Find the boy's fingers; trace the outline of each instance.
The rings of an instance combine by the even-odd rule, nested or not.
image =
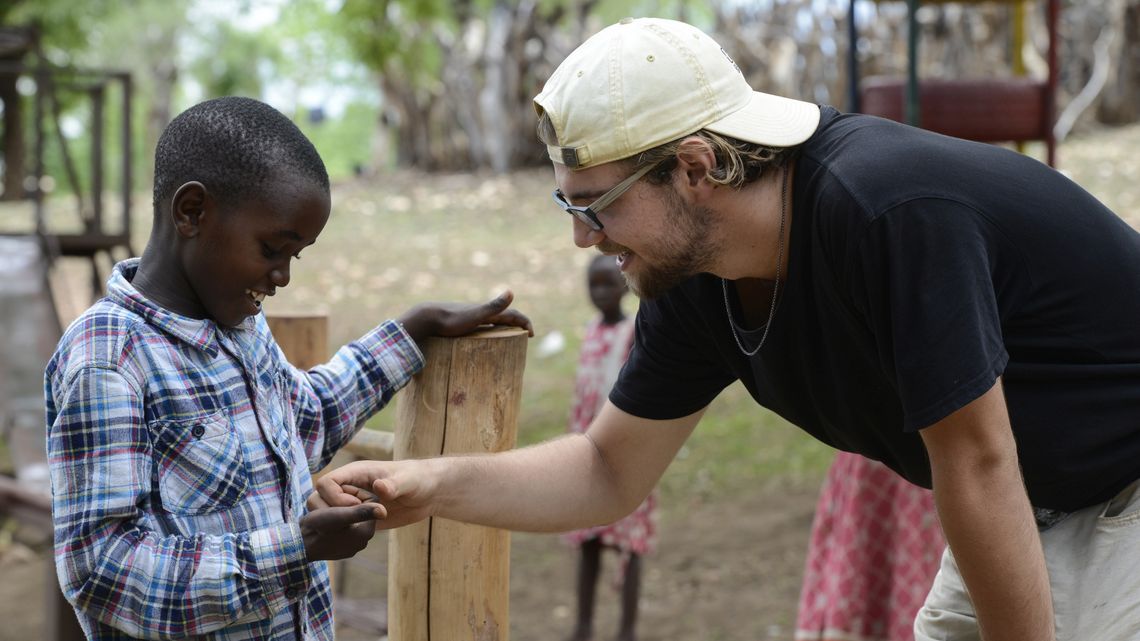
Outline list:
[[[368,521],[380,520],[386,517],[386,511],[381,504],[371,503],[348,507],[332,507],[311,515],[317,519],[317,524],[327,528],[337,529]]]
[[[497,320],[498,323],[522,328],[528,330],[528,335],[533,337],[534,333],[533,327],[529,318],[517,310],[512,309],[508,309],[501,314]]]
[[[387,515],[386,508],[382,505],[378,503],[367,503],[350,509],[354,510],[352,523],[361,523],[368,521],[383,520]]]
[[[513,299],[513,294],[510,290],[506,290],[493,299],[488,303],[488,307],[496,312],[500,312],[508,307],[511,303]]]

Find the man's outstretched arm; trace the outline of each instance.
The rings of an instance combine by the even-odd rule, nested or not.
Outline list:
[[[387,510],[387,518],[377,524],[384,529],[398,527],[432,516],[520,531],[553,532],[612,522],[634,510],[653,488],[699,420],[704,410],[682,418],[662,421],[634,417],[607,403],[586,434],[565,436],[529,447],[496,454],[395,461],[360,461],[338,468],[316,481],[320,501],[329,505],[351,506],[373,493]]]

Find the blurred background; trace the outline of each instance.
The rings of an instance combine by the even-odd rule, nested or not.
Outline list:
[[[480,300],[508,287],[535,324],[524,381],[520,444],[536,442],[565,431],[577,351],[591,309],[584,284],[589,253],[572,246],[569,219],[551,205],[552,171],[535,135],[531,100],[558,62],[587,36],[628,14],[690,21],[718,38],[756,89],[855,110],[870,108],[932,128],[954,126],[1052,163],[1135,225],[1140,217],[1140,0],[930,3],[821,0],[622,1],[613,0],[0,0],[0,639],[45,638],[50,625],[49,538],[42,507],[42,372],[62,328],[98,296],[114,261],[140,253],[150,231],[152,155],[157,136],[176,114],[202,99],[225,95],[259,97],[292,118],[317,146],[333,180],[333,216],[321,238],[294,268],[292,284],[265,304],[267,313],[318,312],[328,315],[331,350],[421,300]],[[832,453],[752,403],[738,386],[724,392],[662,482],[661,548],[645,562],[641,635],[645,639],[790,639],[815,495]],[[511,638],[520,641],[566,636],[572,623],[574,557],[555,537],[519,534],[512,547]],[[345,565],[344,596],[382,614],[386,548],[380,536],[359,559]],[[342,621],[341,638],[381,638],[382,615]],[[602,588],[598,630],[612,630],[618,593]],[[907,107],[908,73],[941,92]],[[1006,123],[1018,133],[980,132],[979,123]],[[369,428],[391,430],[391,411],[371,421]],[[994,98],[1012,86],[1011,99]]]
[[[148,185],[150,152],[159,133],[174,114],[206,97],[236,94],[260,97],[294,117],[318,145],[335,177],[407,167],[430,171],[486,169],[501,172],[542,163],[542,150],[534,144],[531,100],[555,65],[586,36],[626,15],[650,15],[688,20],[714,34],[732,54],[755,88],[846,108],[851,80],[847,59],[852,49],[848,15],[856,15],[855,50],[862,76],[902,74],[906,67],[908,3],[835,0],[670,1],[586,0],[122,0],[5,0],[0,6],[5,35],[0,60],[62,69],[128,72],[132,77],[133,154],[139,189]],[[1045,75],[1048,38],[1044,3],[975,2],[921,5],[915,16],[920,34],[919,69],[923,77],[1002,76],[1021,63],[1029,75]],[[1095,92],[1092,101],[1080,100],[1079,121],[1118,125],[1140,118],[1136,84],[1139,7],[1131,0],[1067,0],[1060,5],[1058,102],[1063,111],[1085,89]],[[6,124],[4,197],[20,195],[19,122],[34,84],[6,74],[0,81]],[[61,94],[54,109],[61,132],[79,155],[89,143],[90,113],[74,99]],[[48,149],[49,174],[61,175],[60,157]]]

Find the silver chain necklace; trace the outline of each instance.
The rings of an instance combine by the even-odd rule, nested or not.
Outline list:
[[[787,197],[788,173],[786,165],[782,175],[781,200],[781,215],[779,227],[778,250],[776,273],[769,313],[764,326],[764,331],[756,348],[751,351],[747,350],[737,332],[729,300],[727,281],[721,277],[726,313],[732,334],[741,352],[748,357],[754,356],[763,346],[769,333],[776,306],[780,280],[784,249],[784,234],[787,210]]]

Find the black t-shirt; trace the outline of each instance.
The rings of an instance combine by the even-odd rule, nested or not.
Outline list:
[[[1001,377],[1031,502],[1038,507],[1072,510],[1106,500],[1140,475],[1140,235],[1075,183],[1038,161],[1006,149],[946,137],[869,116],[844,114],[823,106],[820,128],[801,148],[796,165],[788,273],[766,342],[754,357],[743,356],[731,334],[720,279],[707,273],[690,278],[660,298],[640,304],[634,349],[610,398],[622,410],[649,419],[679,418],[705,407],[727,384],[740,379],[756,401],[828,444],[882,461],[913,482],[930,488],[929,463],[918,432],[979,397]],[[738,329],[747,348],[755,347],[762,331]],[[743,318],[732,293],[735,319]]]

